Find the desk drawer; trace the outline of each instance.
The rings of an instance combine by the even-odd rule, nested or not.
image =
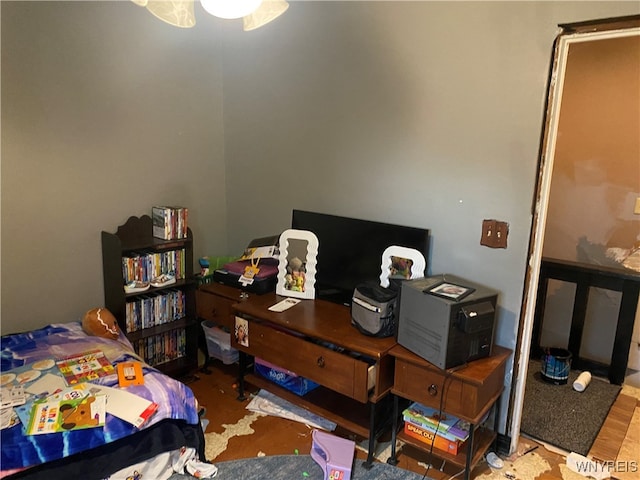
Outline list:
[[[219,325],[232,329],[234,324],[234,314],[231,306],[238,300],[233,300],[205,291],[198,289],[196,292],[196,313],[199,318],[212,321]]]
[[[477,417],[492,397],[498,394],[503,389],[504,364],[498,368],[482,383],[472,383],[451,375],[447,376],[445,371],[435,368],[426,368],[402,359],[396,359],[394,386],[395,393],[433,408],[439,409],[442,396],[444,391],[444,401],[441,407],[450,414],[463,417],[468,420]]]
[[[248,347],[243,347],[232,339],[232,346],[286,369],[326,387],[363,403],[368,402],[368,364],[364,362],[316,344],[305,339],[260,323],[249,321]]]

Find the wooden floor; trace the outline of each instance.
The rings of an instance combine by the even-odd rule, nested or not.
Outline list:
[[[227,366],[218,361],[212,361],[209,375],[194,371],[198,379],[189,383],[200,404],[206,408],[205,419],[210,420],[205,433],[215,433],[218,439],[227,443],[226,448],[213,458],[206,458],[213,463],[263,455],[290,454],[308,454],[311,447],[311,430],[304,424],[269,416],[259,417],[251,425],[252,433],[235,436],[231,434],[235,424],[249,413],[245,408],[249,401],[237,401],[236,380],[236,365]],[[622,447],[626,438],[629,442],[628,428],[634,413],[639,411],[636,398],[620,395],[590,453],[593,458],[600,460],[616,460],[618,453],[627,450],[626,455],[636,456],[627,460],[638,462],[638,438],[631,438],[631,446]],[[533,446],[538,446],[534,453],[527,454],[541,456],[551,465],[551,469],[538,476],[534,480],[563,480],[562,471],[566,462],[565,452],[559,452],[526,438],[522,438],[517,452],[512,455],[511,460]],[[404,447],[398,458],[398,466],[424,475],[429,462],[428,454]],[[447,479],[461,472],[460,468],[453,465],[442,465],[435,459],[426,476],[438,480]],[[490,469],[484,461],[474,468],[471,478],[492,474]],[[358,459],[366,460],[366,453],[358,448],[355,453]],[[350,433],[337,429],[336,433],[346,436]],[[352,437],[357,443],[364,442],[363,438]],[[390,438],[382,436],[381,445]],[[619,479],[635,478],[615,475]],[[257,391],[250,387],[249,391]],[[501,474],[498,478],[506,478]]]

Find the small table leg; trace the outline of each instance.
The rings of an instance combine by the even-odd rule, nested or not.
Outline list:
[[[365,469],[370,469],[373,463],[374,457],[375,446],[377,433],[375,430],[376,422],[376,403],[370,403],[370,412],[369,431],[368,448],[368,452],[366,461],[362,464]]]
[[[474,437],[475,425],[471,424],[469,429],[469,433],[467,451],[466,461],[465,468],[465,472],[464,476],[465,480],[469,480],[470,476],[472,459],[473,455],[473,449]]]
[[[247,354],[242,351],[239,351],[238,376],[238,395],[237,400],[242,401],[246,400],[246,397],[244,393],[245,387],[245,383],[244,378],[247,362]]]
[[[212,373],[211,372],[208,367],[209,367],[211,358],[207,355],[205,358],[205,362],[203,366],[200,370],[200,372],[208,375]]]
[[[391,453],[387,463],[394,466],[398,463],[396,452],[397,425],[398,419],[399,401],[398,396],[394,395],[393,404],[393,414],[391,436]]]

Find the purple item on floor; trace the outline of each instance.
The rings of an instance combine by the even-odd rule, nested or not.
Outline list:
[[[310,454],[314,461],[321,466],[324,472],[324,480],[347,480],[351,479],[351,470],[355,453],[355,442],[318,430],[313,430],[312,435],[312,446]]]

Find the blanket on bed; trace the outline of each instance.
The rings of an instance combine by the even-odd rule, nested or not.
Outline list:
[[[23,425],[19,423],[1,431],[1,466],[3,473],[52,461],[107,444],[131,435],[167,419],[181,420],[193,425],[199,422],[196,400],[190,388],[178,381],[143,363],[144,385],[134,385],[127,387],[128,391],[158,404],[158,409],[148,421],[138,429],[133,425],[107,413],[104,427],[74,430],[56,433],[37,435],[25,435]],[[114,366],[120,362],[140,359],[123,333],[117,341],[84,334],[79,321],[66,324],[53,324],[34,331],[2,336],[0,351],[0,367],[3,384],[12,377],[5,372],[40,361],[50,359],[56,360],[75,354],[79,354],[96,349],[101,350]],[[111,387],[118,387],[117,373],[113,373],[92,382]]]

